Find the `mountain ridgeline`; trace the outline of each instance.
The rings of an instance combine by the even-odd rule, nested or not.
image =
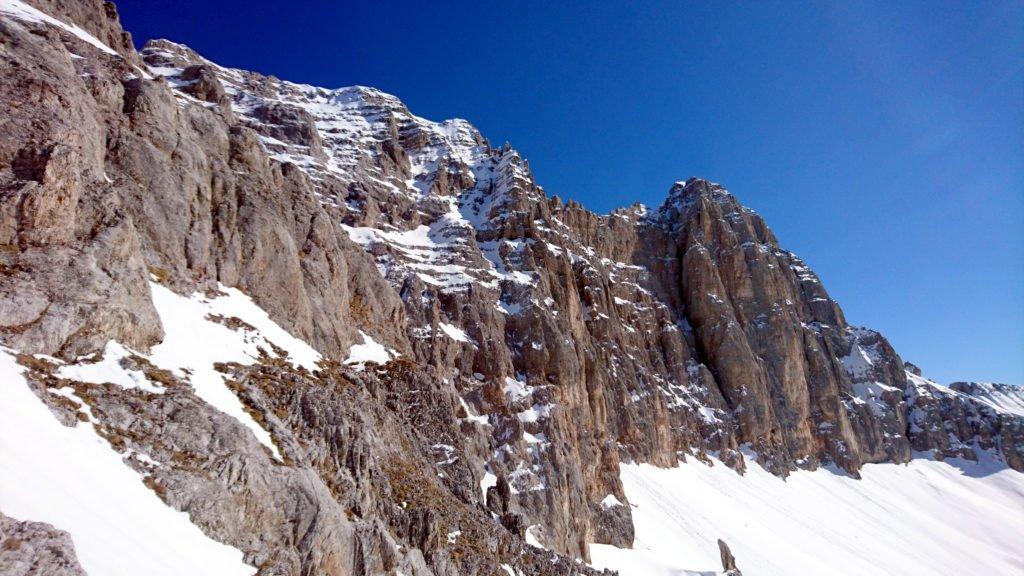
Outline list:
[[[916,456],[977,458],[982,452],[1024,471],[1024,418],[999,406],[1020,391],[991,384],[938,385],[904,362],[879,332],[851,325],[808,265],[781,246],[764,221],[719,185],[696,177],[673,184],[660,207],[630,206],[602,216],[543,192],[514,148],[493,146],[465,120],[434,122],[415,116],[397,98],[371,88],[324,89],[219,66],[180,44],[156,39],[137,52],[111,4],[94,0],[36,0],[25,2],[67,26],[0,13],[0,103],[0,343],[18,357],[34,390],[64,424],[76,424],[79,407],[48,391],[71,385],[91,412],[96,430],[118,451],[144,453],[162,465],[146,469],[146,485],[215,540],[236,547],[260,574],[494,574],[587,574],[588,542],[630,547],[634,529],[617,469],[622,460],[668,466],[713,455],[739,471],[756,464],[778,475],[825,466],[855,476],[865,463],[908,461]],[[156,287],[182,295],[240,289],[282,327],[323,355],[316,370],[293,365],[272,345],[255,364],[224,361],[217,366],[249,415],[268,432],[279,455],[198,395],[189,375],[160,370],[147,354],[167,332],[153,298]],[[134,352],[119,361],[164,386],[163,394],[71,379],[58,366],[109,354],[111,340]],[[209,317],[236,330],[256,330],[238,318]],[[374,350],[379,363],[354,362],[355,350]]]

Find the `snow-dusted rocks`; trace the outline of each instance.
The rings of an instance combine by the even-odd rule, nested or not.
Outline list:
[[[906,394],[908,409],[907,415],[909,435],[916,450],[928,451],[938,458],[948,457],[974,459],[989,457],[993,454],[1018,471],[1024,470],[1024,417],[1019,413],[1021,388],[1002,384],[957,382],[947,387],[909,371],[905,373],[908,383]]]
[[[948,387],[952,390],[972,397],[1000,412],[1024,417],[1024,388],[1007,384],[984,382],[954,382]]]

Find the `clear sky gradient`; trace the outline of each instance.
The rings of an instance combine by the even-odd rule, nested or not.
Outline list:
[[[767,219],[783,245],[807,259],[852,323],[881,330],[903,356],[940,381],[971,379],[1024,383],[1024,2],[890,2],[724,3],[720,2],[566,3],[257,1],[127,0],[119,3],[124,23],[139,42],[163,36],[189,45],[216,62],[326,87],[368,84],[399,96],[415,114],[437,120],[453,117],[470,119],[495,145],[507,140],[529,160],[538,181],[551,194],[575,199],[599,213],[637,201],[658,206],[673,181],[699,175],[721,183]]]

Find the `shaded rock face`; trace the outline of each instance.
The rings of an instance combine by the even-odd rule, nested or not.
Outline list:
[[[164,337],[150,294],[151,279],[182,293],[231,285],[250,295],[281,326],[314,346],[328,359],[314,375],[268,358],[254,367],[224,366],[236,393],[273,435],[285,461],[275,462],[241,424],[201,401],[186,384],[172,385],[164,396],[57,380],[49,368],[31,362],[36,389],[67,424],[76,419],[45,390],[72,384],[100,421],[99,430],[118,450],[138,450],[167,465],[147,472],[155,491],[214,538],[238,547],[262,574],[492,574],[504,563],[527,574],[591,572],[568,558],[586,558],[588,541],[630,546],[634,531],[617,470],[621,459],[667,466],[712,452],[741,471],[749,449],[774,473],[833,463],[854,474],[865,462],[908,461],[914,450],[973,457],[976,445],[1021,470],[1021,417],[906,373],[902,360],[879,333],[849,325],[812,270],[780,245],[763,220],[718,185],[697,178],[677,183],[657,210],[636,205],[601,216],[544,194],[522,158],[508,145],[496,149],[466,121],[431,122],[415,116],[397,98],[369,88],[322,89],[219,66],[171,41],[152,41],[136,54],[110,3],[37,1],[34,6],[90,32],[120,55],[109,54],[55,27],[0,16],[0,54],[10,70],[0,77],[0,99],[9,109],[0,121],[0,341],[15,350],[71,358],[101,350],[110,339],[143,351]],[[341,364],[366,335],[401,355],[381,369],[356,372]],[[227,512],[240,505],[253,512],[242,518]],[[535,537],[551,551],[523,544]]]
[[[47,524],[39,522],[21,521],[0,514],[0,574],[11,576],[82,576],[86,574],[79,565],[70,535]]]
[[[737,569],[735,558],[727,544],[723,540],[719,539],[717,542],[719,547],[721,561],[724,572],[731,576],[741,576],[741,572]]]

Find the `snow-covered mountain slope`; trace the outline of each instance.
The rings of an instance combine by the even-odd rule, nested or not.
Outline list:
[[[88,574],[98,576],[136,576],[141,574],[173,576],[184,574],[218,576],[255,574],[256,569],[243,563],[242,552],[208,538],[189,519],[187,514],[170,509],[143,481],[144,477],[121,459],[133,459],[139,467],[161,466],[143,453],[120,454],[93,429],[94,416],[71,387],[49,390],[81,406],[82,421],[72,426],[63,425],[31,389],[23,375],[25,368],[18,363],[10,350],[0,349],[0,456],[0,510],[10,517],[47,523],[71,534],[79,563]],[[0,573],[17,568],[0,561]]]
[[[967,574],[1024,574],[1024,558],[1020,539],[1024,531],[1024,476],[991,459],[978,462],[955,459],[936,461],[921,455],[907,464],[869,464],[862,469],[858,480],[836,471],[797,472],[783,480],[754,465],[742,476],[713,458],[711,466],[694,460],[674,469],[661,469],[646,465],[622,465],[622,479],[633,513],[636,535],[632,551],[599,544],[592,546],[593,565],[617,569],[622,576],[661,576],[714,573],[720,569],[717,539],[727,542],[744,576],[821,576],[905,575],[940,576]]]
[[[150,288],[166,337],[148,353],[137,352],[111,340],[100,354],[70,363],[40,355],[34,361],[53,365],[57,381],[42,392],[64,398],[77,408],[79,424],[64,426],[34,393],[24,375],[27,359],[8,349],[0,349],[0,434],[0,510],[12,517],[46,522],[71,534],[82,567],[92,575],[184,574],[253,574],[255,569],[243,563],[241,552],[206,537],[189,519],[187,514],[169,509],[144,482],[156,468],[167,465],[144,453],[113,446],[106,437],[97,433],[100,420],[73,385],[77,383],[135,389],[147,394],[164,395],[167,385],[148,376],[156,373],[139,366],[144,363],[169,372],[189,385],[199,398],[245,427],[280,462],[281,456],[268,431],[247,411],[215,365],[229,363],[251,364],[272,356],[306,370],[314,370],[321,357],[313,348],[284,331],[242,292],[222,286],[215,293],[181,296],[153,281]]]

